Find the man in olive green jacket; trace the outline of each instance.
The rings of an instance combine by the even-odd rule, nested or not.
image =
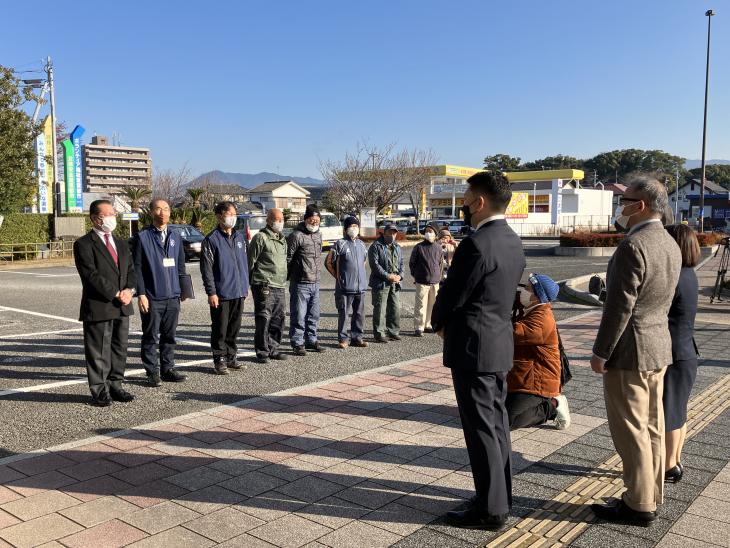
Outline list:
[[[250,242],[248,254],[249,274],[255,310],[255,350],[258,363],[267,363],[269,359],[282,360],[287,358],[279,350],[285,318],[285,289],[287,274],[287,242],[282,233],[284,225],[283,213],[279,208],[270,209],[267,216],[267,226],[255,235]]]

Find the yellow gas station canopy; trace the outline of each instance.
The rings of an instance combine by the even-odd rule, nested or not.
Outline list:
[[[520,182],[545,181],[551,181],[555,179],[580,180],[584,179],[584,173],[582,170],[568,169],[558,169],[556,170],[538,170],[532,171],[506,172],[505,175],[511,183]]]
[[[505,175],[511,183],[520,182],[545,181],[551,181],[555,179],[576,180],[583,180],[584,174],[583,170],[569,169],[558,169],[556,170],[543,170],[527,171],[505,172]],[[441,165],[431,166],[431,173],[435,176],[449,176],[454,177],[467,178],[483,170],[482,169],[469,167],[450,165]]]

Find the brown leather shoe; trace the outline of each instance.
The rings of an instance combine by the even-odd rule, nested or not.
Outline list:
[[[338,343],[338,347],[341,349],[346,349],[349,345],[350,344],[346,341],[341,341]]]
[[[355,339],[357,340],[352,341],[351,345],[354,347],[361,347],[363,348],[368,346],[368,343],[360,339]]]

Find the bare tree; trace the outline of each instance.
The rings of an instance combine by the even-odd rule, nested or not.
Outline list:
[[[157,171],[153,174],[152,183],[152,196],[156,198],[161,198],[165,199],[172,205],[181,201],[185,195],[185,185],[191,180],[191,173],[186,163],[176,170],[169,169]]]
[[[393,143],[383,148],[359,144],[354,152],[347,152],[342,161],[328,161],[320,163],[320,170],[327,184],[325,202],[339,213],[347,212],[359,215],[364,207],[375,207],[377,214],[401,197],[412,194],[420,196],[420,191],[428,184],[435,155],[432,151],[410,150],[406,149],[396,150]]]

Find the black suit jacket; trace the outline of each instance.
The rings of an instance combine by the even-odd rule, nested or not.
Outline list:
[[[683,267],[680,272],[679,280],[668,316],[672,345],[672,354],[673,362],[692,359],[697,357],[697,350],[693,338],[694,326],[698,303],[698,280],[694,269],[690,267]]]
[[[444,328],[444,365],[453,369],[480,373],[509,371],[512,367],[513,353],[513,333],[511,315],[517,287],[526,265],[521,240],[503,219],[488,222],[469,237],[464,239],[457,248],[445,282],[437,295],[432,314],[432,326],[436,332]]]
[[[81,279],[83,288],[79,320],[84,321],[104,321],[132,315],[134,311],[132,304],[124,306],[114,297],[120,290],[135,288],[136,280],[133,263],[127,242],[114,237],[119,263],[118,268],[103,241],[93,230],[74,242],[74,256],[76,267]]]

